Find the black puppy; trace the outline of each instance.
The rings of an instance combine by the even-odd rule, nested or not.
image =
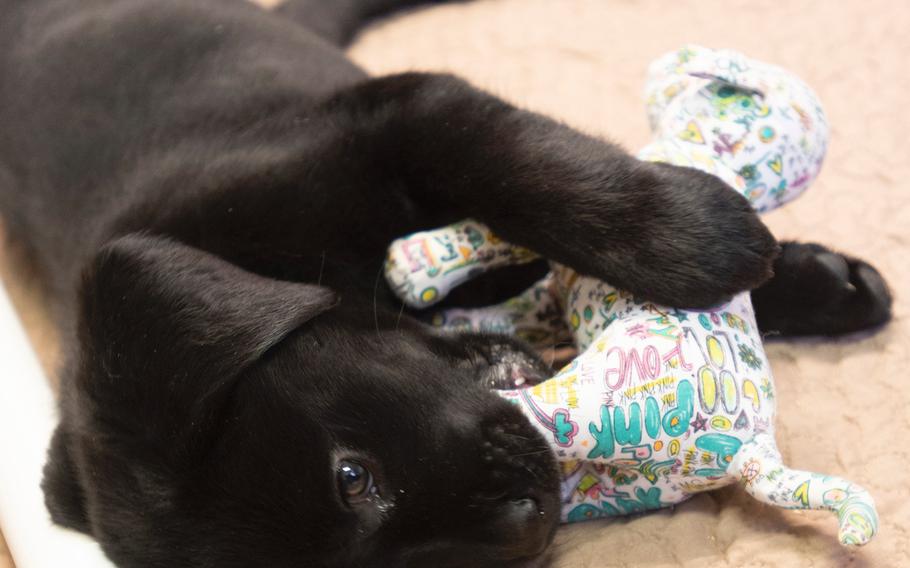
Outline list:
[[[92,534],[116,563],[126,567],[507,566],[539,559],[553,536],[558,516],[557,469],[545,443],[518,412],[487,389],[504,364],[532,377],[546,372],[524,346],[505,337],[439,335],[401,311],[379,279],[386,246],[394,237],[468,217],[480,219],[509,240],[661,303],[705,307],[768,278],[779,247],[744,199],[712,177],[687,169],[640,163],[618,148],[496,99],[451,76],[413,73],[369,80],[339,49],[365,19],[410,2],[389,0],[294,1],[272,14],[240,0],[0,0],[0,206],[10,233],[28,246],[44,274],[69,353],[62,377],[61,422],[52,444],[44,486],[53,520]],[[877,323],[888,316],[888,294],[875,270],[834,254],[793,244],[777,264],[766,297],[779,303],[824,283],[831,292],[804,317],[820,314],[832,322],[820,331],[841,332]],[[785,329],[793,314],[775,310],[776,324]],[[853,319],[831,317],[848,305]]]

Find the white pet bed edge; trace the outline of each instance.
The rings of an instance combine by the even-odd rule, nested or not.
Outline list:
[[[96,542],[82,534],[53,525],[45,508],[40,483],[48,444],[57,420],[53,394],[3,285],[0,281],[0,526],[17,568],[113,568]]]

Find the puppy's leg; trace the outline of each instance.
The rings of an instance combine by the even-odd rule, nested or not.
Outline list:
[[[745,199],[712,176],[691,169],[641,162],[617,146],[580,133],[544,116],[518,109],[451,76],[411,73],[376,79],[337,95],[326,107],[349,118],[350,135],[360,156],[372,164],[371,171],[401,181],[409,204],[427,225],[471,216],[487,224],[505,239],[648,299],[667,304],[691,307],[712,305],[738,291],[758,285],[766,279],[778,246]]]
[[[852,257],[833,252],[821,245],[808,243],[785,242],[782,248],[782,254],[775,262],[773,279],[751,293],[758,323],[763,332],[788,336],[813,335],[839,335],[871,328],[887,322],[891,316],[892,296],[885,281],[876,269],[867,263]]]
[[[340,46],[349,43],[356,31],[372,19],[393,11],[421,4],[440,3],[446,0],[283,0],[275,9],[276,13],[291,19],[330,42]]]
[[[288,117],[283,138],[271,146],[237,154],[218,192],[207,192],[200,203],[171,209],[179,214],[155,229],[225,257],[254,271],[284,278],[311,280],[333,275],[315,271],[327,258],[326,271],[348,258],[348,265],[383,259],[390,241],[401,236],[471,217],[483,222],[504,239],[652,301],[683,307],[705,307],[762,283],[769,276],[778,245],[744,198],[713,176],[691,169],[641,162],[617,146],[580,133],[546,117],[518,109],[451,76],[411,73],[370,80],[339,92],[316,107]],[[373,264],[358,271],[346,270],[352,280],[374,280],[379,267]]]

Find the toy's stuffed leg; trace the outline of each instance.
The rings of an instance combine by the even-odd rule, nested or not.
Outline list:
[[[772,436],[768,434],[759,434],[752,440],[743,444],[729,466],[728,472],[739,480],[749,494],[758,500],[775,506],[792,509],[820,509],[833,511],[837,514],[840,524],[838,536],[841,544],[858,546],[866,544],[876,532],[878,527],[878,517],[873,500],[866,490],[857,485],[838,477],[791,469],[785,466]]]

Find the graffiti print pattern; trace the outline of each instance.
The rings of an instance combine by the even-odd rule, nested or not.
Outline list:
[[[656,141],[639,152],[641,159],[661,161],[698,168],[718,176],[749,199],[755,209],[764,212],[793,199],[806,190],[821,168],[827,145],[828,127],[824,112],[816,96],[803,81],[779,67],[751,59],[731,50],[713,50],[695,46],[689,46],[660,58],[651,65],[645,94],[650,125]]]
[[[681,502],[695,493],[727,485],[736,480],[727,472],[738,449],[758,433],[771,432],[774,402],[770,371],[761,348],[748,293],[714,310],[702,312],[671,310],[638,300],[592,278],[580,277],[564,267],[555,267],[556,278],[563,282],[569,321],[576,321],[580,298],[614,297],[609,307],[586,319],[581,316],[575,329],[577,343],[585,351],[549,381],[530,388],[500,392],[502,396],[526,408],[533,422],[551,440],[565,469],[563,520],[574,521],[639,511]],[[748,365],[739,347],[748,347],[760,363]]]
[[[537,258],[532,252],[501,240],[486,226],[471,220],[466,220],[438,230],[416,233],[395,241],[390,247],[385,266],[386,278],[393,290],[404,303],[413,308],[422,308],[430,306],[442,300],[449,291],[484,271],[498,267],[528,262]]]

